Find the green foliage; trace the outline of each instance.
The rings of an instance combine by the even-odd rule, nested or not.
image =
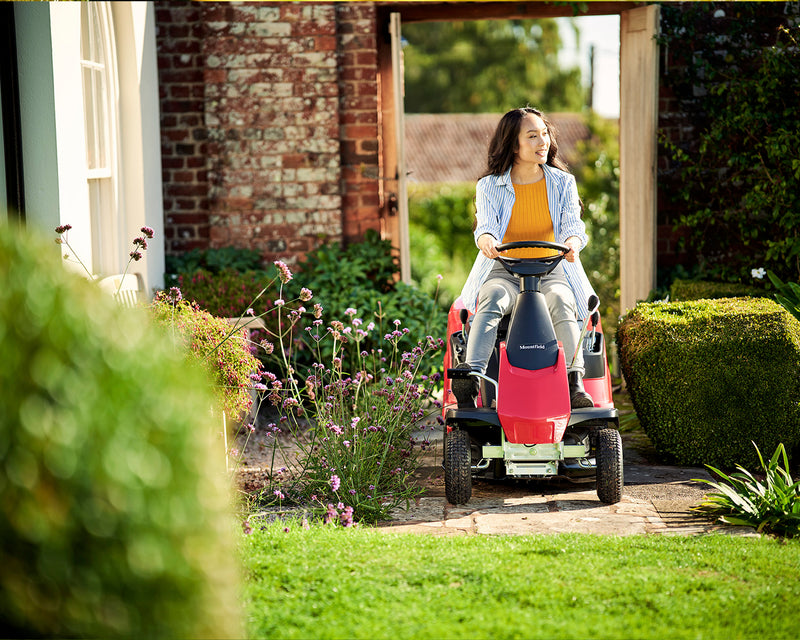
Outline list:
[[[0,620],[8,637],[239,637],[235,560],[229,556],[231,538],[228,488],[219,456],[212,456],[212,434],[219,428],[208,412],[214,401],[205,376],[155,330],[145,309],[122,309],[94,285],[65,271],[51,245],[5,228],[0,232],[0,352],[4,364],[0,372],[0,457],[4,471],[0,475]]]
[[[800,284],[791,282],[784,283],[773,272],[767,272],[768,277],[777,290],[775,297],[776,301],[780,304],[796,318],[800,321]]]
[[[262,270],[263,262],[260,251],[234,247],[223,247],[210,249],[195,249],[176,255],[167,255],[165,259],[165,266],[167,274],[167,282],[173,283],[178,274],[189,274],[201,270],[216,274],[228,270],[232,270],[241,272]]]
[[[737,297],[765,297],[769,295],[765,289],[750,285],[735,283],[716,282],[697,280],[687,280],[678,278],[673,281],[670,290],[670,300],[674,302],[705,299],[715,299]]]
[[[723,638],[793,638],[796,634],[796,606],[800,591],[796,568],[800,565],[800,542],[725,535],[688,536],[648,535],[615,536],[563,534],[549,536],[392,534],[390,529],[381,531],[288,525],[277,523],[242,539],[240,551],[248,573],[244,597],[251,638],[498,638],[614,638],[648,640],[709,640]],[[564,576],[565,564],[578,564],[590,579],[577,586],[573,578]],[[531,575],[546,587],[547,605],[542,607],[542,589],[531,589]],[[447,598],[447,613],[438,614],[430,608]],[[532,508],[528,517],[533,520],[538,515]]]
[[[728,469],[738,463],[751,467],[757,463],[751,442],[763,449],[774,449],[781,441],[790,449],[800,443],[800,377],[800,324],[781,307],[770,299],[731,298],[688,302],[640,304],[626,314],[618,329],[617,338],[621,366],[640,423],[659,453],[682,464],[710,464]]]
[[[448,308],[459,295],[477,253],[472,231],[475,213],[474,201],[475,185],[471,183],[461,184],[409,184],[409,226],[411,253],[411,271],[413,280],[418,283],[421,289],[432,295],[438,290],[438,302],[444,308]]]
[[[511,108],[532,104],[547,111],[579,111],[586,104],[579,68],[561,69],[557,56],[561,45],[557,22],[551,19],[537,20],[493,20],[432,22],[403,25],[403,36],[408,41],[404,49],[405,108],[408,113],[475,113],[504,112]]]
[[[387,326],[396,319],[401,319],[410,332],[401,342],[401,350],[410,351],[425,334],[443,335],[446,319],[430,295],[414,287],[396,281],[398,265],[389,241],[382,240],[376,231],[368,230],[363,241],[343,247],[337,244],[324,245],[308,253],[295,278],[285,283],[276,299],[275,292],[267,291],[263,297],[258,297],[278,275],[273,264],[264,271],[250,271],[242,273],[227,269],[215,274],[205,271],[179,275],[179,285],[185,299],[196,301],[201,308],[221,317],[237,317],[251,307],[255,316],[261,317],[268,329],[267,339],[273,339],[290,327],[292,332],[289,358],[299,370],[304,370],[315,361],[305,330],[308,324],[303,321],[292,322],[284,312],[281,326],[275,303],[279,299],[286,301],[299,299],[303,287],[313,292],[314,302],[321,304],[328,318],[343,318],[348,308],[355,308],[367,322],[373,321],[383,330],[392,330]],[[282,365],[273,358],[263,358],[267,366],[277,370]],[[428,362],[424,371],[429,374],[438,367],[438,363]],[[344,364],[346,370],[353,370],[354,363],[348,360]],[[324,354],[327,361],[331,357],[329,352]]]
[[[233,420],[244,418],[252,404],[251,391],[253,384],[250,376],[259,370],[259,362],[252,354],[243,328],[236,330],[226,321],[200,309],[196,303],[176,299],[176,295],[159,292],[150,307],[155,320],[192,355],[206,371],[210,379],[215,380],[215,389],[220,405]]]
[[[703,278],[724,281],[746,281],[752,266],[762,266],[791,281],[800,277],[800,160],[796,159],[800,141],[800,121],[796,116],[800,97],[800,48],[798,44],[800,10],[796,4],[779,5],[776,12],[760,3],[725,4],[725,19],[714,18],[718,3],[668,3],[662,6],[662,46],[686,65],[681,71],[662,77],[697,134],[692,140],[676,145],[662,139],[675,164],[676,197],[686,208],[679,221],[690,248],[699,254]]]
[[[763,482],[747,470],[737,465],[739,471],[729,476],[714,467],[708,467],[721,478],[722,483],[699,479],[718,490],[707,495],[697,510],[714,514],[726,524],[750,526],[761,532],[791,537],[800,535],[800,481],[795,482],[792,477],[785,448],[781,442],[767,465],[756,445]],[[782,458],[783,467],[779,466]]]
[[[606,334],[613,335],[619,314],[620,284],[619,189],[619,127],[617,122],[606,120],[590,112],[587,121],[590,137],[577,143],[574,159],[570,159],[571,169],[575,176],[580,194],[585,206],[583,217],[590,242],[581,253],[581,261],[601,302],[601,313]]]

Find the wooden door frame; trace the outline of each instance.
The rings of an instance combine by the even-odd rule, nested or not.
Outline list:
[[[654,39],[659,21],[659,5],[639,2],[589,2],[581,15],[620,15],[620,247],[621,313],[630,308],[638,301],[647,297],[656,284],[656,172],[658,96],[658,45]],[[380,206],[386,236],[396,244],[399,237],[398,192],[398,136],[395,110],[397,103],[391,60],[390,13],[399,12],[402,23],[432,21],[573,17],[571,6],[532,2],[470,2],[461,4],[444,2],[376,2],[379,78]],[[647,33],[635,47],[629,40],[631,27]],[[640,65],[633,64],[639,52],[648,56]],[[637,107],[636,96],[648,96]],[[623,50],[632,54],[623,61]]]

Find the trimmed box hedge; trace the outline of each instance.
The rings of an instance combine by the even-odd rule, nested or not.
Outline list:
[[[754,297],[770,297],[770,292],[756,286],[738,283],[713,282],[709,281],[675,279],[672,284],[670,290],[670,300],[675,302],[705,299],[716,299],[747,296]]]
[[[758,461],[753,442],[764,452],[771,453],[781,441],[790,451],[800,444],[800,323],[775,302],[765,298],[729,298],[685,302],[640,304],[625,315],[616,333],[621,366],[639,421],[659,453],[674,462],[689,465],[709,464],[724,468],[739,464],[754,468]]]

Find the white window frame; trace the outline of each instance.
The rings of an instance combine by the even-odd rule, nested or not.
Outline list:
[[[113,24],[110,3],[106,2],[81,3],[81,69],[86,147],[86,186],[91,224],[92,252],[92,272],[99,275],[109,275],[120,271],[123,252],[120,230],[125,226],[119,218],[119,150],[118,83]],[[100,86],[87,82],[87,76],[93,78]]]

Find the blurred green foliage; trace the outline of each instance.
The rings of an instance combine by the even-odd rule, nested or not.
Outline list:
[[[0,357],[0,402],[4,410],[0,424],[0,613],[5,637],[240,637],[236,562],[233,557],[229,485],[224,473],[222,449],[212,455],[212,439],[220,424],[210,415],[214,400],[207,378],[164,333],[156,328],[145,309],[122,309],[94,285],[66,271],[52,245],[6,227],[0,232]]]
[[[407,24],[403,26],[403,36],[407,42],[404,51],[405,110],[409,113],[475,113],[504,112],[510,108],[531,104],[548,111],[578,111],[585,105],[586,99],[579,68],[563,69],[557,60],[561,44],[557,21],[552,19],[530,20],[510,20],[445,21]]]

